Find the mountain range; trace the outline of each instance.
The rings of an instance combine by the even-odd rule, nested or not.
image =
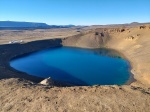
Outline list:
[[[42,28],[44,29],[49,28],[68,28],[76,26],[74,25],[49,25],[45,23],[41,23],[31,22],[25,22],[11,21],[0,21],[0,29],[22,29],[26,28],[30,29],[34,28],[32,29],[37,28]]]

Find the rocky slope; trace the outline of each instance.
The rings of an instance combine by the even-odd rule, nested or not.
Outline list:
[[[4,80],[4,79],[0,81],[0,104],[1,106],[0,111],[3,112],[57,112],[149,112],[150,108],[150,88],[135,86],[103,86],[83,87],[72,87],[66,88],[68,87],[58,88],[60,87],[43,86],[32,83],[32,82],[21,79],[12,79]]]
[[[134,112],[132,111],[141,112],[149,112],[150,108],[150,49],[150,25],[144,25],[136,27],[130,28],[101,28],[88,31],[82,31],[76,35],[61,39],[47,40],[31,42],[23,44],[0,45],[0,101],[1,106],[0,111],[5,112],[9,111],[12,112],[20,111],[35,112],[50,112],[48,111],[55,112],[92,112]],[[94,48],[105,47],[115,49],[119,51],[125,55],[127,59],[131,62],[132,67],[132,71],[134,74],[134,79],[138,80],[129,85],[118,86],[114,85],[110,86],[103,86],[81,87],[56,87],[52,85],[47,86],[39,84],[42,79],[36,77],[30,76],[24,73],[18,72],[9,67],[9,59],[18,55],[43,49],[50,47],[61,46],[61,45],[68,46],[83,47]],[[34,39],[30,40],[33,41]]]
[[[62,43],[61,39],[52,39],[50,40],[45,40],[39,41],[35,41],[24,44],[10,44],[0,45],[0,54],[1,52],[0,57],[1,57],[0,60],[0,79],[9,78],[23,78],[27,79],[31,81],[38,82],[42,80],[44,78],[40,78],[28,75],[25,73],[24,73],[17,71],[9,66],[9,61],[13,58],[17,56],[29,53],[40,50],[52,47],[56,47],[61,46],[61,41]]]
[[[84,47],[89,48],[94,48],[105,47],[115,49],[119,51],[124,54],[125,54],[126,58],[131,62],[132,67],[132,71],[136,80],[141,82],[142,83],[150,85],[150,42],[150,37],[149,39],[150,33],[150,25],[143,25],[141,26],[130,28],[100,28],[87,33],[82,33],[76,36],[68,37],[70,38],[65,38],[63,41],[63,45],[66,46]]]

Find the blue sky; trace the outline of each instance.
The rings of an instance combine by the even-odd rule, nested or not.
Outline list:
[[[39,22],[44,22],[51,25],[51,24],[62,25],[69,24],[82,25],[86,25],[107,24],[117,24],[121,23],[140,22],[150,22],[150,0],[0,0],[0,21],[10,20],[11,21],[18,21]]]

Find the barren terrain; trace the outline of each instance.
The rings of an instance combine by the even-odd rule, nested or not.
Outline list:
[[[15,111],[40,112],[83,112],[81,111],[90,112],[134,112],[132,111],[141,112],[149,112],[150,108],[150,44],[150,25],[138,26],[129,28],[124,27],[112,28],[99,28],[91,30],[82,30],[78,33],[76,29],[52,29],[46,30],[22,31],[18,31],[0,30],[0,49],[1,54],[0,55],[0,107],[1,105],[0,111],[4,112],[11,111],[17,112]],[[38,84],[42,79],[35,77],[30,76],[26,74],[16,71],[10,68],[8,63],[11,58],[22,54],[39,50],[44,49],[50,47],[54,47],[59,45],[80,47],[93,48],[105,47],[115,49],[124,54],[131,64],[132,68],[133,77],[137,80],[129,85],[116,86],[118,85],[106,86],[78,87],[64,87],[46,86]],[[21,44],[11,44],[5,45],[11,40],[24,40],[25,43]],[[52,40],[46,40],[48,39],[54,39]],[[42,40],[40,41],[34,41],[36,40]],[[55,39],[60,38],[62,39]]]
[[[76,29],[67,28],[63,28],[61,29],[43,29],[27,30],[0,30],[0,44],[7,44],[10,42],[8,41],[17,40],[23,40],[24,42],[28,42],[37,40],[50,39],[57,38],[61,38],[68,37],[72,35],[74,35],[80,33],[76,31]]]

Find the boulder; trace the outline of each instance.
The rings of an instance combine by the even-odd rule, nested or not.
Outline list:
[[[104,37],[104,33],[100,33],[100,36],[103,37]]]
[[[145,29],[147,27],[145,26],[140,26],[140,29]]]
[[[45,85],[52,85],[50,86],[54,85],[54,83],[53,79],[49,77],[50,78],[47,78],[40,82],[40,84]]]
[[[124,32],[125,30],[126,29],[121,29],[120,32]]]

